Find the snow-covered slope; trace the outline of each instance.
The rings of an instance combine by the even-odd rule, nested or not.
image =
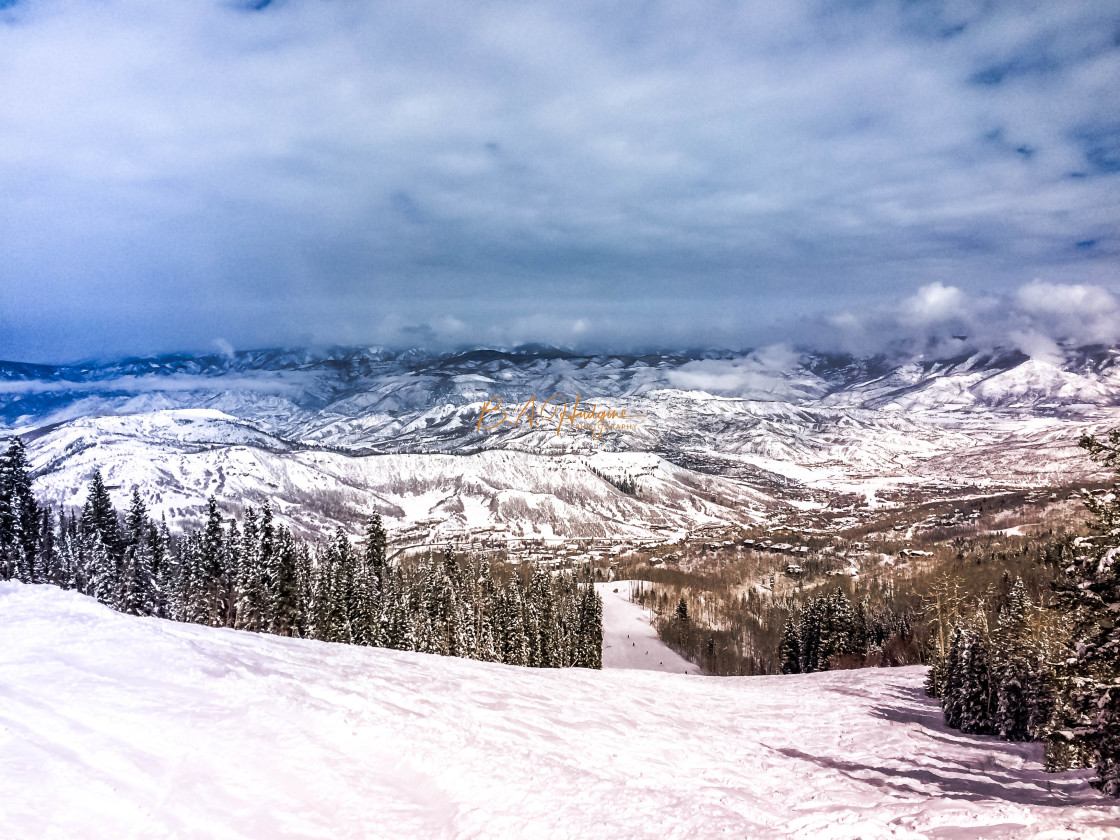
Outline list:
[[[369,350],[243,352],[232,357],[163,357],[102,365],[55,367],[0,363],[0,420],[29,443],[40,491],[56,504],[76,504],[95,465],[107,470],[121,503],[135,485],[173,525],[198,519],[207,493],[217,493],[228,509],[269,499],[305,531],[358,524],[372,508],[382,511],[394,532],[438,528],[442,536],[498,529],[522,536],[647,536],[708,525],[750,522],[786,505],[825,507],[841,493],[876,496],[988,485],[1062,484],[1081,480],[1091,472],[1075,441],[1081,432],[1120,425],[1120,350],[1108,348],[1069,349],[1063,361],[1031,359],[1016,352],[977,352],[946,360],[887,361],[783,352],[583,356],[546,347],[505,352],[482,350],[444,356]],[[536,409],[553,394],[568,405],[627,411],[628,428],[597,433],[553,420],[512,422],[529,400]],[[508,422],[487,431],[503,414],[491,411],[480,425],[482,405],[498,396]]]
[[[645,670],[681,674],[699,674],[700,669],[665,645],[650,622],[650,613],[630,599],[633,581],[620,580],[607,583],[594,584],[603,601],[603,668],[608,669]]]
[[[933,703],[921,695],[922,668],[870,670],[786,677],[720,678],[632,670],[548,671],[248,634],[114,614],[87,598],[47,587],[0,583],[0,783],[4,836],[70,840],[149,838],[658,838],[1047,838],[1051,840],[1106,840],[1120,831],[1120,806],[1099,797],[1080,773],[1044,774],[1038,745],[1014,744],[945,730]]]

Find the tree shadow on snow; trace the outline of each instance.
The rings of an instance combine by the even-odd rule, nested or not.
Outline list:
[[[998,757],[990,759],[993,766],[984,766],[983,756],[978,755],[975,765],[949,761],[938,767],[924,765],[912,760],[901,759],[899,767],[877,767],[858,762],[811,754],[792,748],[778,748],[778,753],[810,762],[871,786],[925,796],[936,794],[970,801],[998,800],[1021,805],[1064,807],[1079,803],[1090,804],[1095,797],[1086,797],[1087,792],[1092,793],[1083,778],[1048,774],[1039,768],[1005,769],[998,767]]]
[[[999,800],[1022,805],[1066,807],[1076,803],[1091,804],[1101,798],[1086,782],[1088,771],[1053,774],[1045,772],[1041,765],[1041,745],[1006,741],[990,736],[966,734],[946,727],[938,701],[927,696],[922,687],[898,685],[885,692],[888,705],[873,705],[868,709],[873,716],[916,729],[915,734],[954,747],[958,755],[898,756],[893,767],[879,767],[854,761],[806,753],[792,748],[777,749],[784,755],[811,762],[872,786],[925,795],[935,792],[941,795],[968,800]],[[870,699],[867,694],[846,687],[833,686],[832,691]],[[900,701],[894,705],[889,698]]]

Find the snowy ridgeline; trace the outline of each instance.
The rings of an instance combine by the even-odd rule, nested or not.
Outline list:
[[[49,587],[0,583],[0,790],[4,791],[0,836],[39,838],[288,837],[468,838],[951,837],[1115,838],[1120,832],[1120,807],[1086,785],[1087,773],[1045,774],[1038,745],[1007,742],[945,730],[936,704],[923,696],[921,668],[869,670],[782,677],[722,678],[631,670],[543,670],[206,628],[114,613],[86,597]],[[642,624],[620,594],[604,593],[608,647],[619,642],[618,633]]]
[[[869,507],[911,499],[916,491],[972,493],[972,485],[1061,486],[1093,475],[1075,444],[1081,432],[1120,425],[1120,347],[1073,352],[1058,366],[1013,353],[979,354],[891,367],[881,360],[798,357],[577,357],[557,351],[502,353],[490,351],[424,358],[356,350],[326,359],[308,353],[240,354],[236,359],[169,357],[84,368],[31,367],[0,362],[0,439],[19,432],[26,439],[39,497],[56,508],[80,506],[90,474],[99,467],[122,507],[133,487],[173,527],[196,525],[211,494],[233,514],[243,504],[272,503],[279,520],[303,537],[354,527],[376,507],[394,534],[441,540],[467,535],[562,540],[605,536],[661,540],[702,527],[734,528],[769,518],[774,512],[848,507],[861,497]],[[604,432],[520,416],[517,406],[552,395],[642,417],[632,429]],[[481,410],[499,395],[509,420],[490,430],[481,426]]]

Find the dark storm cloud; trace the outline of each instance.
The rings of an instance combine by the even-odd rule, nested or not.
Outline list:
[[[545,341],[576,345],[753,344],[849,313],[895,313],[893,303],[937,286],[1013,300],[1024,285],[1116,288],[1120,188],[1120,16],[1109,3],[792,2],[775,4],[357,2],[310,0],[262,3],[23,0],[0,9],[0,356],[40,359],[232,345],[371,342],[457,344]]]

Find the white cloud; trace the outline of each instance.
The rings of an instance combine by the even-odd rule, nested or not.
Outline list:
[[[1054,337],[1080,344],[1106,343],[1110,344],[1120,340],[1120,303],[1112,292],[1099,286],[1080,284],[1060,284],[1035,281],[1019,289],[1016,298],[1016,305],[1028,318],[1033,328]]]
[[[720,395],[751,395],[784,394],[790,392],[791,386],[785,375],[796,368],[799,355],[786,344],[778,344],[761,348],[742,358],[730,359],[705,359],[688,362],[668,372],[668,381],[675,387],[687,390],[697,389]]]
[[[1058,284],[1035,281],[1022,287],[1016,294],[1017,303],[1025,312],[1043,316],[1053,315],[1083,317],[1091,316],[1097,313],[1114,313],[1118,307],[1116,297],[1106,289],[1096,286],[1076,284]]]
[[[1064,356],[1056,340],[1051,337],[1035,331],[1011,332],[1010,338],[1011,344],[1033,359],[1060,366]]]
[[[1061,347],[1120,342],[1120,303],[1112,292],[1101,286],[1033,281],[1008,294],[969,294],[958,288],[933,283],[895,305],[877,305],[860,314],[849,312],[820,318],[816,346],[837,347],[862,354],[885,350],[898,355],[953,355],[969,348],[1016,347],[1032,357],[1051,362],[1061,360]],[[810,328],[803,329],[803,335],[810,336]],[[814,345],[813,338],[807,338],[807,345]]]
[[[967,297],[959,288],[938,283],[932,283],[919,289],[917,293],[902,303],[899,313],[903,321],[918,324],[929,324],[954,319],[964,318],[967,314]]]
[[[232,359],[235,355],[234,347],[228,340],[219,337],[214,339],[212,343],[221,355],[226,358]]]

